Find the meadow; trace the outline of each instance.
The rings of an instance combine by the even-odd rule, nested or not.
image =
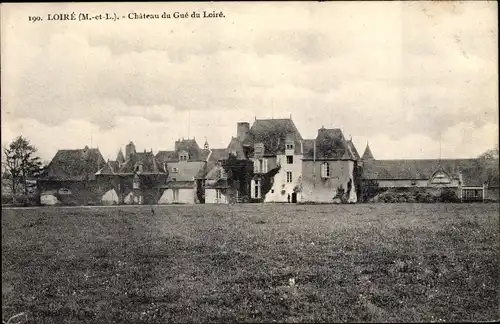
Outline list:
[[[388,204],[320,205],[267,204],[117,207],[73,208],[48,207],[33,209],[2,210],[2,316],[4,321],[15,314],[24,313],[23,323],[136,323],[203,322],[445,322],[488,321],[499,319],[499,204]]]

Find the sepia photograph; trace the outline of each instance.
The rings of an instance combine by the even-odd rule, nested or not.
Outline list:
[[[494,322],[500,320],[498,3],[494,1],[320,1],[200,2],[49,3],[4,3],[0,4],[2,300],[2,323],[377,323]]]

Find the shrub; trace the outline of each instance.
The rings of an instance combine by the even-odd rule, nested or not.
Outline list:
[[[459,202],[460,200],[453,189],[447,188],[445,188],[441,190],[439,197],[439,201],[442,202],[449,202],[453,203],[455,202]]]

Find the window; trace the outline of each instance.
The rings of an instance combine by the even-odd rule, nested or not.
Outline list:
[[[260,172],[259,167],[259,160],[254,160],[254,173],[258,173]]]
[[[176,180],[176,178],[172,178],[172,181],[175,182]]]
[[[252,194],[252,198],[260,198],[260,181],[258,180],[251,180],[252,185],[252,189],[251,194]]]
[[[330,167],[328,163],[326,162],[322,164],[321,172],[321,176],[324,178],[330,177]]]
[[[257,173],[263,173],[267,172],[267,160],[263,159],[258,159],[254,161],[254,172]]]
[[[221,199],[222,194],[221,196],[221,190],[220,189],[216,189],[216,199]]]
[[[263,154],[264,152],[264,145],[261,143],[256,143],[254,146],[254,153],[257,154]]]
[[[180,151],[179,154],[179,161],[187,161],[189,159],[189,155],[187,151]]]
[[[176,202],[178,201],[179,197],[179,189],[173,189],[173,201]]]
[[[293,164],[293,154],[292,156],[288,156],[286,157],[287,161],[287,164]]]
[[[139,177],[135,176],[137,177],[134,177],[133,184],[133,189],[139,189],[140,184]]]
[[[287,143],[286,146],[286,150],[292,150],[293,148],[293,144],[291,143]]]
[[[287,183],[291,183],[292,181],[292,173],[291,171],[287,171],[286,175],[287,177]]]
[[[178,173],[178,168],[176,167],[172,167],[171,171],[173,172],[171,173]]]
[[[271,193],[274,193],[274,189],[271,189]]]

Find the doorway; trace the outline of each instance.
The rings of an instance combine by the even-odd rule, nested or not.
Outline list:
[[[297,203],[297,193],[293,192],[295,193],[292,193],[292,197],[291,202],[293,203]]]

